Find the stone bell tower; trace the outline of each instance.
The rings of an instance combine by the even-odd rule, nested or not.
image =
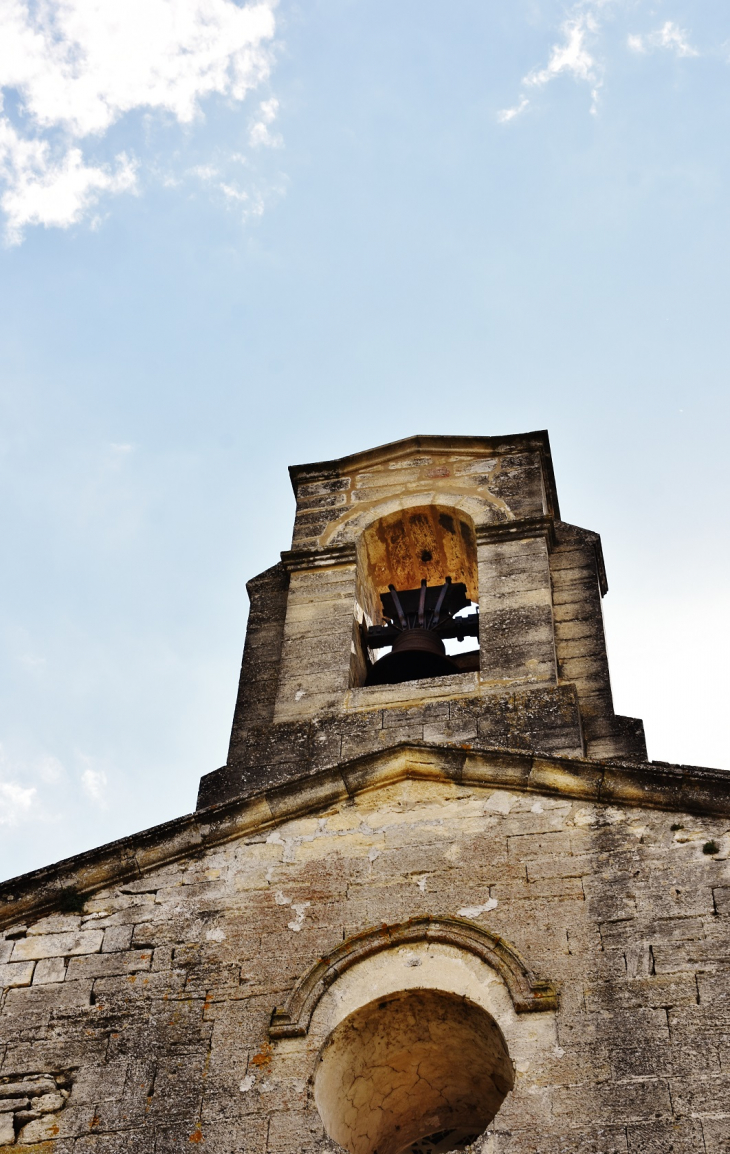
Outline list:
[[[256,785],[273,784],[306,767],[319,770],[356,755],[419,739],[464,747],[476,745],[600,759],[647,759],[642,722],[614,714],[601,609],[607,586],[599,535],[561,521],[547,433],[543,431],[508,437],[417,436],[337,460],[290,468],[297,506],[292,545],[277,565],[248,582],[251,610],[227,767],[202,779],[199,805],[222,801]],[[434,630],[426,630],[443,651],[452,639],[473,637],[473,649],[449,654],[434,677],[425,666],[411,680],[374,671],[396,660],[404,624],[393,602],[410,598],[411,624],[418,626],[419,591],[426,588],[425,624],[432,624],[439,593],[451,583]],[[449,607],[469,606],[450,616]]]
[[[647,761],[641,722],[613,711],[601,610],[606,584],[599,537],[560,520],[546,432],[508,437],[415,437],[338,460],[292,468],[297,507],[292,548],[248,585],[251,605],[228,763],[202,778],[196,811],[0,885],[0,1151],[34,1154],[179,1154],[195,1146],[214,1154],[729,1154],[730,776],[722,771]]]

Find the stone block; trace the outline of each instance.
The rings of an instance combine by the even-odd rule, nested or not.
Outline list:
[[[726,917],[730,917],[730,886],[716,886],[712,889],[715,909],[720,916]]]
[[[66,963],[63,957],[41,958],[36,964],[33,979],[33,985],[56,983],[64,981],[66,974]]]
[[[730,1073],[726,1072],[718,1076],[702,1077],[693,1077],[690,1083],[686,1078],[671,1080],[672,1098],[676,1114],[698,1117],[715,1115],[718,1111],[718,1105],[722,1104],[723,1112],[728,1114],[728,1121],[730,1121],[730,1111],[725,1107],[730,1100]]]
[[[107,953],[130,950],[133,931],[133,925],[118,925],[105,928],[102,946],[102,953]]]
[[[147,970],[151,968],[152,952],[149,948],[140,950],[120,951],[108,954],[95,954],[79,957],[72,957],[69,961],[66,977],[69,981],[73,980],[104,977],[123,974],[132,974]]]
[[[13,1145],[15,1142],[15,1132],[12,1114],[2,1113],[0,1116],[0,1147]]]
[[[63,933],[71,933],[78,932],[81,927],[81,916],[74,914],[53,914],[39,920],[28,926],[27,935],[32,936]]]
[[[15,961],[0,966],[0,988],[10,988],[26,986],[30,986],[33,977],[34,965],[33,961]]]
[[[617,1123],[670,1121],[672,1117],[672,1102],[667,1081],[659,1079],[649,1079],[642,1081],[611,1082],[607,1085],[586,1084],[562,1089],[554,1103],[554,1111],[557,1117],[569,1115],[587,1121],[600,1122],[606,1124]]]
[[[632,1010],[641,1007],[654,1007],[692,1005],[697,1003],[697,987],[694,975],[666,976],[662,975],[639,978],[622,982],[601,983],[585,989],[586,1008],[591,1012],[614,1009]]]
[[[704,1118],[701,1123],[705,1154],[730,1154],[730,1119],[725,1111],[726,1116],[717,1118]]]
[[[103,930],[80,930],[40,935],[19,939],[15,943],[12,956],[12,961],[19,961],[55,957],[64,957],[94,953],[100,950],[103,938]]]
[[[628,1148],[629,1154],[694,1154],[698,1151],[704,1151],[705,1147],[701,1123],[695,1119],[679,1118],[670,1121],[630,1124],[627,1129]]]
[[[0,1097],[0,1113],[7,1113],[30,1108],[30,1099],[26,1097],[24,1098],[6,1098]]]
[[[6,1081],[0,1082],[0,1100],[5,1099],[39,1097],[56,1091],[56,1081],[49,1075],[44,1077]]]

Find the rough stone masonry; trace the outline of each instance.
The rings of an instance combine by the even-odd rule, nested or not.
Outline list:
[[[0,885],[0,1147],[46,1154],[173,1154],[197,1145],[211,1154],[400,1154],[467,1149],[492,1154],[730,1153],[730,777],[721,771],[648,762],[641,721],[614,714],[600,607],[607,588],[599,537],[560,520],[546,432],[503,438],[416,437],[338,460],[291,469],[297,507],[292,548],[248,586],[251,607],[228,763],[203,778],[195,813]],[[365,631],[382,620],[381,593],[446,580],[461,580],[479,611],[478,650],[458,657],[459,673],[383,686],[363,684],[374,659]]]

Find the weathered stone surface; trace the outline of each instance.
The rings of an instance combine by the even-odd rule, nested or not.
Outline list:
[[[416,438],[341,461],[292,470],[298,509],[292,551],[249,585],[251,609],[228,765],[203,778],[197,812],[0,887],[0,1146],[49,1154],[171,1154],[198,1144],[214,1154],[335,1154],[334,1131],[354,1154],[403,1154],[404,1124],[438,1154],[458,1140],[473,1154],[620,1154],[730,1151],[730,776],[717,771],[647,762],[641,722],[614,715],[600,608],[606,585],[599,537],[560,521],[546,434],[510,438]],[[365,687],[366,652],[359,623],[373,617],[388,563],[415,581],[419,564],[454,568],[481,603],[479,669],[417,682]],[[432,543],[431,560],[400,553],[403,541]]]
[[[32,980],[34,967],[34,963],[30,961],[25,962],[17,961],[0,966],[0,988],[4,987],[9,988],[29,985]]]
[[[24,939],[18,939],[15,943],[11,961],[20,961],[33,959],[62,957],[95,952],[100,949],[103,938],[102,932],[97,930],[55,934],[31,935]]]
[[[15,1132],[12,1114],[0,1114],[0,1146],[8,1146],[14,1144],[15,1140]]]
[[[639,1149],[643,1140],[658,1150],[689,1149],[697,1133],[682,1119],[713,1123],[716,1103],[727,1091],[718,1045],[724,1028],[715,1010],[730,968],[727,925],[722,936],[711,896],[724,865],[674,837],[677,811],[624,807],[530,790],[415,778],[357,792],[343,803],[281,822],[260,837],[230,841],[148,873],[142,884],[98,890],[93,904],[110,919],[123,912],[139,946],[131,951],[135,965],[148,963],[143,955],[166,948],[161,970],[129,972],[126,951],[73,956],[65,983],[72,999],[35,1002],[50,986],[23,989],[22,1021],[42,1035],[51,1019],[58,1050],[80,1061],[72,1096],[54,1124],[42,1118],[26,1121],[22,1135],[47,1135],[55,1124],[65,1140],[89,1142],[88,1123],[128,1135],[141,1151],[172,1141],[172,1117],[188,1139],[199,1131],[212,1150],[225,1149],[231,1135],[248,1134],[254,1151],[299,1151],[322,1130],[312,1104],[293,1087],[307,1085],[315,1055],[266,1040],[270,1013],[317,957],[363,927],[422,915],[466,915],[514,944],[533,968],[560,988],[556,1041],[538,1060],[527,1061],[495,1122],[495,1150],[601,1149],[597,1135],[605,1134],[609,1149]],[[664,874],[676,884],[689,865],[694,896],[690,916],[655,916],[655,880]],[[86,1063],[74,1039],[89,1030],[113,1033],[114,1049]],[[630,871],[630,902],[618,923],[610,920],[628,857],[637,868]],[[88,980],[73,980],[71,967],[108,962],[122,971]],[[702,836],[714,833],[717,818],[679,815]],[[17,1080],[10,1089],[38,1097],[36,1082]],[[6,1001],[0,1021],[14,1031],[14,1004]],[[542,1146],[536,1146],[531,1120],[540,1126]]]
[[[65,957],[41,958],[37,963],[33,975],[33,983],[37,985],[54,983],[63,981],[66,974],[66,961]]]

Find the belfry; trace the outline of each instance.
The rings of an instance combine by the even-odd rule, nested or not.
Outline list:
[[[248,583],[250,611],[227,764],[203,776],[194,813],[2,884],[0,893],[0,1147],[46,1154],[173,1154],[197,1143],[211,1154],[436,1154],[463,1149],[486,1154],[726,1154],[729,1146],[730,779],[725,772],[648,761],[642,721],[614,713],[601,609],[607,585],[599,536],[561,520],[547,432],[502,437],[417,436],[344,458],[290,469],[296,501],[293,541],[277,563]]]

